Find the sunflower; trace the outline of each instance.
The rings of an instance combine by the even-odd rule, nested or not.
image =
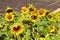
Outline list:
[[[32,22],[36,22],[36,21],[38,18],[39,17],[35,14],[31,15],[30,17],[32,21]]]
[[[12,25],[11,28],[11,32],[12,34],[17,36],[18,35],[22,33],[23,31],[23,25],[16,23]]]
[[[14,15],[11,13],[6,13],[5,15],[5,19],[8,21],[12,21],[14,19]]]
[[[7,7],[6,12],[8,13],[12,13],[13,11],[13,9],[9,7]]]
[[[52,26],[49,28],[50,32],[54,32],[55,30],[56,29]]]
[[[54,17],[60,19],[60,15],[57,15]]]
[[[30,9],[29,7],[29,12],[34,13],[36,10],[36,8],[32,7]]]
[[[60,15],[56,15],[55,18],[59,20],[56,21],[60,22]]]
[[[22,13],[26,13],[29,12],[29,9],[25,7],[22,7],[21,10]]]
[[[39,17],[45,16],[46,14],[46,10],[41,8],[41,10],[40,8],[37,12]]]

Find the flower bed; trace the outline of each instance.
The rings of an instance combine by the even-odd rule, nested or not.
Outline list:
[[[49,10],[41,8],[37,10],[32,4],[28,4],[30,5],[27,7],[23,6],[21,9],[21,11],[19,15],[17,11],[16,13],[12,8],[8,7],[7,6],[6,13],[4,14],[0,14],[0,38],[3,38],[0,40],[4,40],[2,39],[7,40],[59,40],[60,38],[60,13],[59,15],[60,12],[55,13],[51,13]]]

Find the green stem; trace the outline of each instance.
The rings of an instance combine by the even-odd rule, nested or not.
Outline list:
[[[57,24],[56,26],[58,27],[58,18],[56,22]]]
[[[16,35],[14,35],[14,39],[17,40],[18,40]]]

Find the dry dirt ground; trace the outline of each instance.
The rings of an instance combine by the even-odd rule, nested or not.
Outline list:
[[[52,11],[58,8],[60,8],[60,0],[0,0],[0,13],[4,13],[7,6],[11,7],[16,10],[19,11],[20,11],[21,7],[23,6],[27,6],[29,4],[33,3],[34,5],[37,9],[40,8],[44,8],[48,9]]]

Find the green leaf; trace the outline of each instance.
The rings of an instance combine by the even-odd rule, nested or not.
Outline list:
[[[59,36],[58,34],[54,36],[54,40],[60,40],[60,34]]]

